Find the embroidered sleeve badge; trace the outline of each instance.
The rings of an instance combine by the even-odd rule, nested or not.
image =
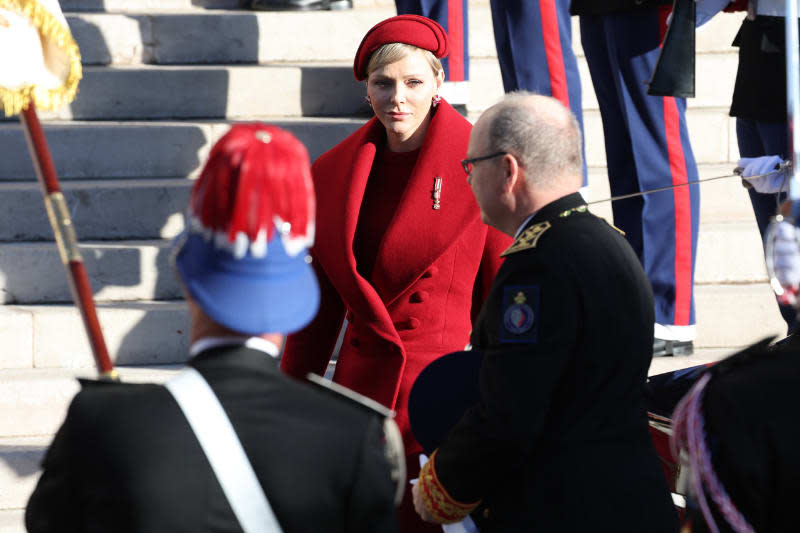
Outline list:
[[[509,286],[504,288],[502,323],[499,337],[502,342],[527,343],[536,342],[538,329],[539,285],[532,286]]]

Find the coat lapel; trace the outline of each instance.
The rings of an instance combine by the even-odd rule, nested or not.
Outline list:
[[[400,340],[389,315],[378,293],[370,282],[362,277],[357,270],[353,246],[361,204],[369,175],[378,147],[382,145],[384,133],[382,124],[373,118],[339,145],[318,159],[312,169],[317,197],[325,200],[317,202],[317,235],[312,253],[320,260],[321,265],[339,293],[345,305],[364,320],[381,337],[401,346]]]
[[[479,209],[460,165],[460,160],[465,156],[471,125],[447,103],[443,101],[431,122],[417,162],[397,209],[380,245],[372,281],[384,304],[389,305],[453,244],[465,227],[479,218]],[[434,183],[437,177],[442,178],[440,208],[433,210],[433,197]]]
[[[479,210],[459,162],[465,156],[471,125],[444,101],[432,119],[416,165],[379,248],[372,283],[357,272],[353,245],[362,199],[377,150],[385,140],[383,126],[374,118],[314,163],[313,172],[317,196],[325,201],[318,201],[317,220],[317,236],[313,252],[348,308],[361,317],[381,337],[398,345],[402,344],[386,308],[453,244],[466,226],[479,218]],[[442,177],[441,205],[439,210],[433,210],[433,190],[435,177]]]

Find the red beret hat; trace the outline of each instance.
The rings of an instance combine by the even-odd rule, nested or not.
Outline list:
[[[361,81],[367,79],[367,67],[372,53],[385,44],[398,42],[415,46],[430,51],[438,58],[444,58],[448,53],[448,45],[446,32],[438,23],[428,18],[417,15],[399,15],[382,21],[377,24],[367,32],[357,50],[354,62],[354,73],[357,80]]]

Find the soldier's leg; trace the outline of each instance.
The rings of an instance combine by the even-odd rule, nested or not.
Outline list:
[[[785,159],[788,147],[786,123],[771,123],[737,118],[736,125],[738,147],[741,157],[758,157],[766,155],[779,155]],[[763,237],[770,218],[775,215],[779,201],[779,194],[761,194],[749,188],[749,195],[760,233]]]
[[[741,157],[757,157],[767,155],[780,155],[783,159],[787,157],[788,144],[787,139],[787,127],[785,122],[766,122],[737,118],[736,126],[738,147]],[[763,240],[771,217],[775,215],[779,205],[785,198],[787,194],[765,194],[759,193],[749,188],[748,192],[758,227]],[[786,322],[789,332],[793,331],[797,323],[797,312],[793,306],[778,304],[782,316]]]
[[[450,47],[448,56],[442,59],[445,75],[445,84],[442,89],[442,96],[452,104],[464,106],[468,103],[468,89],[466,83],[469,79],[468,13],[467,6],[469,0],[394,0],[398,14],[413,14],[420,15],[433,19],[441,25],[447,33]]]
[[[689,140],[685,117],[686,102],[681,98],[647,96],[647,85],[660,51],[659,46],[665,27],[666,10],[653,9],[641,13],[608,15],[608,37],[613,40],[624,106],[630,130],[637,179],[642,190],[683,184],[698,179],[697,167]],[[688,342],[695,338],[695,317],[693,291],[693,281],[699,219],[700,196],[698,185],[691,185],[645,196],[641,213],[642,221],[643,265],[652,285],[656,304],[656,337],[672,341]]]
[[[583,134],[583,122],[580,77],[572,45],[571,18],[569,14],[569,0],[534,0],[523,2],[515,0],[490,0],[496,47],[505,91],[509,92],[521,89],[552,96],[571,109],[578,120]],[[584,187],[587,183],[584,149]]]
[[[617,196],[639,192],[639,184],[637,178],[629,127],[626,115],[627,109],[623,104],[619,77],[615,74],[618,70],[616,63],[616,54],[608,47],[613,45],[608,36],[604,16],[581,16],[580,21],[581,39],[595,92],[599,105],[603,127],[608,174],[611,196]],[[638,197],[611,203],[615,225],[624,231],[627,239],[641,260],[643,252],[641,215],[644,201],[642,197]]]

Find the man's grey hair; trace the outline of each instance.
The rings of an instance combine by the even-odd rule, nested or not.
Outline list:
[[[571,177],[582,178],[582,159],[580,127],[574,115],[558,101],[550,97],[535,94],[525,91],[516,91],[506,95],[503,100],[492,108],[488,128],[488,143],[490,152],[507,152],[515,156],[525,171],[526,180],[532,187],[550,188],[559,185],[558,178]]]

